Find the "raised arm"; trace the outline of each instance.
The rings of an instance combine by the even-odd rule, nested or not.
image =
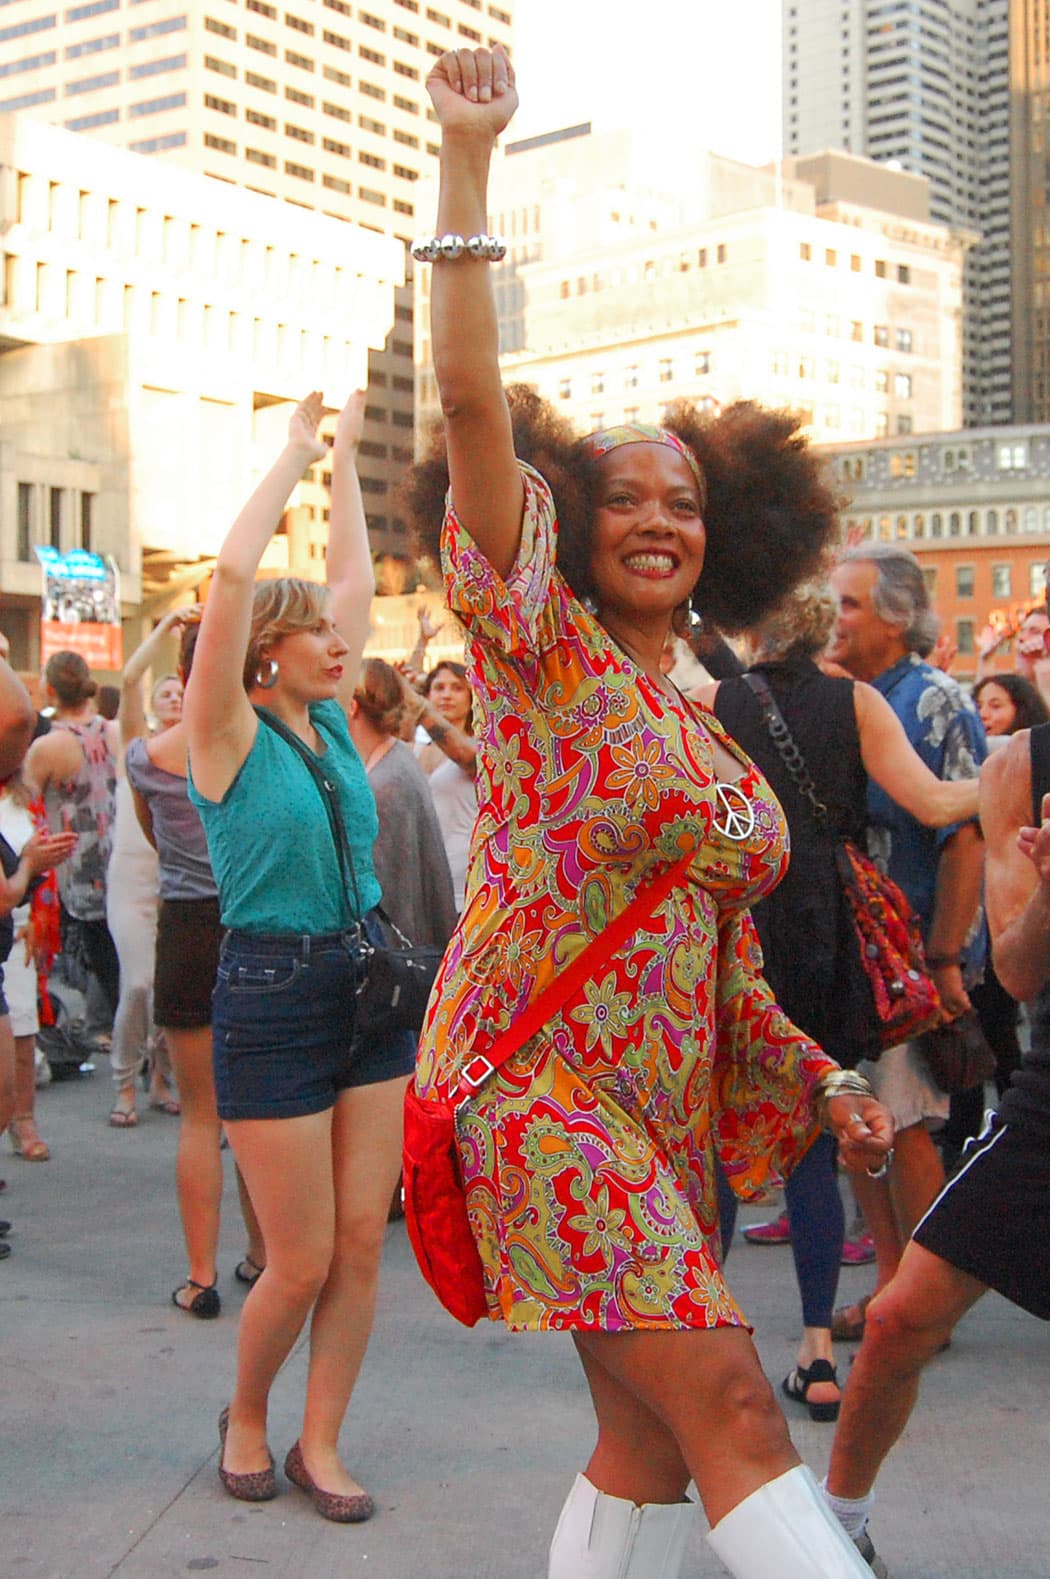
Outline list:
[[[854,704],[863,763],[868,775],[904,810],[926,826],[941,827],[970,819],[978,814],[979,778],[948,781],[939,779],[912,748],[900,720],[882,695],[866,683],[856,682],[854,689]]]
[[[489,263],[464,253],[456,259],[440,259],[432,265],[431,300],[432,352],[445,425],[452,500],[461,523],[500,576],[508,574],[514,563],[521,537],[523,489],[514,453],[511,423],[498,365],[498,324]],[[487,231],[487,192],[490,161],[497,138],[509,122],[517,106],[513,69],[502,48],[461,50],[445,53],[436,63],[426,83],[442,130],[437,234],[470,237]]]
[[[472,777],[477,777],[477,748],[474,739],[444,718],[423,695],[418,692],[399,667],[394,666],[401,682],[405,706],[404,718],[412,727],[421,724],[436,747]]]
[[[183,712],[194,780],[201,793],[213,800],[221,800],[248,755],[258,723],[243,687],[243,670],[250,633],[255,578],[264,550],[277,528],[292,490],[309,466],[329,453],[315,432],[322,412],[321,395],[316,390],[298,405],[290,420],[287,444],[233,524],[222,545],[201,622],[192,674],[186,690]]]
[[[121,744],[126,747],[131,739],[143,736],[147,733],[147,721],[143,697],[143,682],[145,675],[153,666],[164,640],[174,631],[181,631],[187,622],[200,616],[199,605],[168,611],[127,661],[122,675],[120,704],[118,715]]]
[[[332,479],[330,525],[326,562],[333,621],[349,649],[340,688],[341,698],[348,702],[358,681],[362,654],[369,628],[369,613],[375,585],[363,500],[357,470],[357,455],[363,428],[366,391],[358,390],[352,394],[339,417],[331,451]]]

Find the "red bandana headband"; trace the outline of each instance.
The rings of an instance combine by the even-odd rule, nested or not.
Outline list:
[[[620,425],[596,431],[585,438],[584,442],[590,454],[595,457],[602,456],[621,446],[636,443],[656,443],[672,449],[686,460],[697,484],[702,505],[706,500],[707,491],[704,477],[696,457],[688,446],[672,432],[660,426],[638,423]]]

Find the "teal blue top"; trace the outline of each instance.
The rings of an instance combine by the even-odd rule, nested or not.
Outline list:
[[[260,721],[250,752],[220,803],[205,798],[189,778],[189,795],[200,811],[219,893],[223,925],[247,932],[316,935],[339,931],[360,918],[352,891],[346,895],[336,848],[322,793],[294,749]],[[379,828],[374,798],[339,702],[332,700],[310,704],[310,718],[327,748],[317,757],[330,781],[336,785],[353,859],[362,913],[379,903],[382,894],[373,870],[372,849]]]

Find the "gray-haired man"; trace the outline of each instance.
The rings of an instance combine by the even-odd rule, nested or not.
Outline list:
[[[937,636],[938,620],[931,608],[921,568],[912,555],[891,545],[870,544],[846,553],[830,577],[840,608],[826,657],[882,692],[902,722],[912,746],[936,775],[945,780],[975,777],[986,754],[985,736],[974,706],[955,681],[925,661]],[[922,924],[928,962],[947,1014],[952,1018],[970,1006],[963,979],[969,941],[979,914],[983,853],[979,830],[975,822],[934,830],[922,826],[873,784],[869,790],[869,848],[907,895]],[[877,1290],[892,1278],[905,1243],[944,1183],[943,1168],[928,1125],[947,1116],[948,1098],[933,1085],[917,1047],[910,1042],[885,1052],[877,1064],[864,1069],[896,1122],[895,1160],[887,1182],[858,1178],[855,1188],[877,1250]],[[861,1337],[866,1301],[836,1313],[836,1336]]]

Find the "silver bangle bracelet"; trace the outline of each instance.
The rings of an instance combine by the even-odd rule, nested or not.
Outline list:
[[[440,260],[454,261],[464,256],[478,260],[498,262],[505,257],[507,249],[504,241],[498,236],[479,233],[466,238],[457,233],[447,233],[440,237],[418,238],[411,243],[410,251],[414,261],[434,263]]]

